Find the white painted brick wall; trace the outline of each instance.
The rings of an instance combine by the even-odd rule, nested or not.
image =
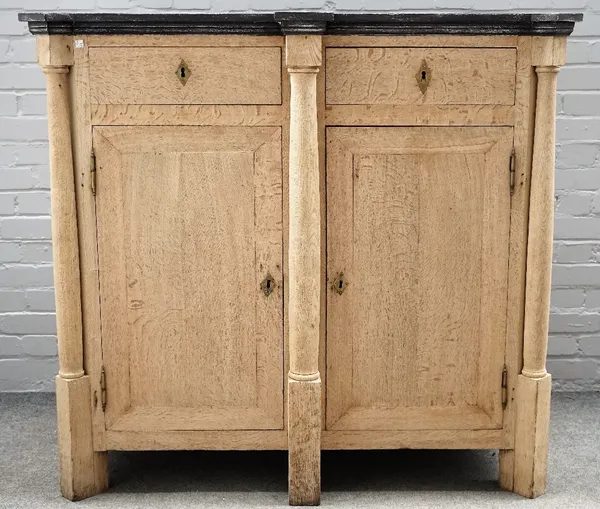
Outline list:
[[[568,62],[559,75],[557,135],[556,222],[551,326],[548,367],[560,388],[600,389],[600,0],[205,0],[0,0],[0,390],[52,390],[57,366],[50,237],[47,126],[43,75],[35,63],[35,45],[24,24],[17,21],[17,11],[78,10],[128,11],[133,12],[191,10],[211,12],[319,9],[343,11],[450,10],[461,12],[493,10],[524,10],[547,11],[568,9],[585,13],[584,22],[577,25],[568,47]]]

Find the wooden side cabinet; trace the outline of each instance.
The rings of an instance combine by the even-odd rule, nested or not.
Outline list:
[[[581,14],[338,14],[306,12],[238,15],[20,14],[38,40],[38,60],[47,76],[55,282],[60,370],[57,379],[58,431],[62,495],[74,501],[99,493],[108,487],[107,450],[215,449],[220,450],[278,449],[289,450],[289,502],[294,505],[319,504],[321,449],[500,449],[500,486],[532,498],[545,491],[551,380],[545,368],[551,271],[556,75],[564,61],[566,39]]]

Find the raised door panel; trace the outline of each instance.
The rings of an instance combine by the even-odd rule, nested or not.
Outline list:
[[[327,293],[327,391],[326,428],[340,430],[491,429],[502,426],[501,378],[504,360],[510,211],[509,161],[512,148],[512,128],[385,128],[327,128],[327,195],[328,279],[331,285]]]
[[[243,127],[99,127],[94,130],[94,146],[97,162],[97,190],[96,194],[103,357],[107,388],[106,427],[110,430],[162,431],[167,430],[283,429],[282,203],[281,128]],[[272,280],[269,296],[260,285],[270,273]]]

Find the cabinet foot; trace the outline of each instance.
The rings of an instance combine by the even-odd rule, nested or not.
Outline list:
[[[289,505],[318,505],[320,501],[320,463],[321,407],[321,381],[319,379],[312,381],[306,381],[288,380],[288,436],[289,458]]]
[[[107,489],[108,485],[108,471],[107,452],[97,452],[93,449],[90,381],[88,375],[75,379],[64,379],[59,376],[56,380],[56,390],[58,425],[58,442],[60,466],[60,484],[62,496],[70,500],[80,500],[99,493]]]
[[[535,379],[520,375],[518,377],[516,398],[517,402],[517,415],[514,458],[514,472],[513,491],[525,497],[534,498],[541,495],[545,492],[546,486],[551,388],[551,376],[548,374],[541,378]]]

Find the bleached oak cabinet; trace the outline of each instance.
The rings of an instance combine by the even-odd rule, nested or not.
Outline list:
[[[60,370],[57,380],[61,488],[65,498],[82,499],[107,488],[107,450],[208,449],[289,449],[290,504],[320,502],[320,449],[441,448],[500,449],[500,485],[532,498],[545,490],[551,376],[545,368],[551,266],[556,74],[564,62],[566,37],[581,14],[368,14],[282,13],[259,15],[28,14],[19,16],[38,37],[39,62],[47,76],[55,274]]]

